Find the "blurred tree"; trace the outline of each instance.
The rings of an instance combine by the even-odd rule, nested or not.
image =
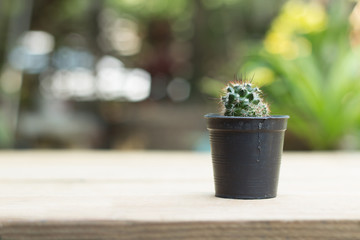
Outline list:
[[[78,68],[86,69],[82,73],[90,79],[96,79],[97,70],[96,65],[105,56],[111,56],[118,60],[117,64],[127,69],[143,68],[151,72],[153,87],[152,100],[135,103],[121,102],[117,99],[107,100],[90,97],[85,100],[74,97],[66,99],[68,105],[77,111],[81,109],[93,113],[104,128],[103,137],[106,147],[113,147],[121,134],[125,140],[130,133],[125,133],[131,118],[137,110],[150,103],[157,105],[171,103],[175,99],[170,96],[172,92],[176,92],[180,85],[183,89],[185,105],[194,107],[193,103],[208,104],[199,86],[204,75],[228,80],[239,67],[250,50],[261,43],[261,39],[269,27],[268,23],[276,15],[283,0],[264,1],[260,0],[137,0],[93,0],[89,1],[77,0],[0,0],[0,56],[1,76],[9,76],[13,79],[20,79],[20,88],[11,95],[5,93],[3,85],[1,85],[1,115],[6,118],[11,115],[17,116],[17,103],[20,99],[20,113],[32,112],[39,114],[41,108],[47,100],[41,95],[47,83],[43,80],[51,79],[55,76],[66,76],[64,72]],[[28,30],[40,32],[48,37],[55,39],[55,45],[52,51],[42,58],[45,65],[37,70],[16,69],[8,58],[9,54],[14,52],[22,37]],[[0,134],[7,130],[13,119],[0,121]],[[28,62],[39,63],[37,56],[32,56]],[[21,141],[22,137],[20,132],[17,140]],[[190,99],[186,94],[191,89]],[[156,98],[154,92],[161,92]],[[109,114],[110,110],[119,112]],[[10,109],[13,113],[11,114],[5,109]],[[15,136],[8,132],[7,136]],[[59,144],[65,147],[69,144]],[[136,104],[136,108],[130,106]]]
[[[25,2],[17,0],[13,1],[0,1],[0,20],[4,20],[0,26],[0,106],[0,147],[8,147],[13,146],[14,139],[16,131],[19,107],[19,88],[12,88],[11,80],[13,82],[18,81],[17,85],[21,85],[21,75],[16,71],[12,71],[6,63],[11,50],[14,47],[17,40],[21,34],[29,29],[29,25],[33,3],[33,1],[31,0]]]

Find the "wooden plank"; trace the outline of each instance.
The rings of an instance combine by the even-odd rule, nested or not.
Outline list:
[[[183,152],[130,152],[80,151],[33,151],[13,152],[1,151],[0,157],[0,236],[4,239],[139,239],[236,239],[240,236],[247,239],[282,239],[289,235],[304,239],[318,238],[323,239],[360,239],[360,173],[360,153],[354,152],[285,153],[283,159],[278,197],[274,199],[260,200],[239,200],[223,199],[214,197],[210,154]]]
[[[2,239],[50,240],[133,240],[144,239],[148,240],[169,239],[205,240],[246,239],[254,240],[273,239],[323,239],[330,240],[334,239],[349,240],[353,240],[360,239],[359,221],[289,221],[283,222],[279,221],[239,222],[173,222],[169,223],[163,222],[116,222],[66,222],[36,223],[32,222],[28,223],[7,224],[3,226]]]

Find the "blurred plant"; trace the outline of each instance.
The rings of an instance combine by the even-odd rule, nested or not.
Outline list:
[[[360,52],[360,47],[351,48],[349,34],[350,27],[348,18],[352,3],[345,1],[329,1],[327,8],[316,1],[289,0],[283,7],[279,15],[273,22],[264,40],[263,48],[250,59],[241,71],[245,70],[255,75],[264,87],[272,106],[273,111],[285,112],[290,115],[289,128],[292,132],[307,140],[312,149],[337,149],[342,139],[360,127],[360,111],[354,109],[360,102],[360,68],[359,64]]]
[[[115,9],[121,9],[122,11],[135,16],[142,16],[144,17],[153,15],[160,16],[164,17],[175,16],[179,17],[188,7],[189,1],[179,0],[174,0],[170,1],[166,0],[154,0],[150,1],[146,0],[106,0],[106,3],[111,7]]]
[[[260,117],[269,116],[270,112],[268,105],[263,101],[261,94],[261,90],[257,87],[252,86],[251,82],[242,79],[238,81],[231,82],[225,87],[224,92],[221,97],[222,107],[223,105],[223,111],[225,116],[230,116],[253,117]]]

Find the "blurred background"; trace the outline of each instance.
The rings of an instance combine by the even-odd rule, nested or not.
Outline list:
[[[203,114],[219,110],[217,98],[225,82],[232,80],[237,73],[250,77],[262,88],[274,114],[290,115],[285,145],[285,150],[360,150],[360,6],[357,1],[319,0],[150,0],[0,0],[0,148],[21,149],[39,148],[60,149],[82,148],[103,149],[146,149],[210,151]]]

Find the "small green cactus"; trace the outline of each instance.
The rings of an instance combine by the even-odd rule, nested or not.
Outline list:
[[[264,117],[270,115],[270,111],[268,106],[263,100],[261,94],[261,90],[257,87],[253,87],[251,82],[243,80],[238,80],[240,81],[231,82],[225,87],[224,92],[221,97],[221,101],[223,108],[223,114],[226,116],[256,117]]]

